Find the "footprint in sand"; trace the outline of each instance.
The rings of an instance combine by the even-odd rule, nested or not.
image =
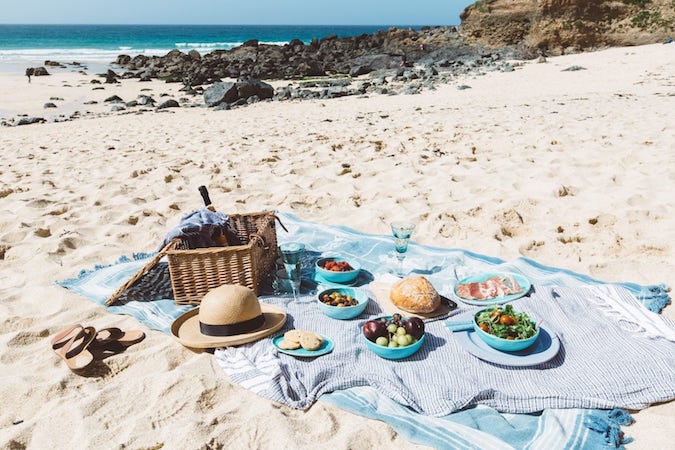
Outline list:
[[[540,247],[544,246],[546,242],[542,241],[531,240],[527,243],[519,247],[519,253],[524,256],[526,256],[537,253]]]
[[[53,201],[44,199],[37,199],[27,203],[27,206],[34,208],[40,209],[45,208],[50,205],[56,202]]]

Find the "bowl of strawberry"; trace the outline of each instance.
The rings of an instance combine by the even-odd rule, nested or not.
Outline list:
[[[315,267],[316,273],[324,280],[335,283],[349,283],[355,280],[358,276],[362,266],[355,260],[342,257],[324,257],[317,260]]]

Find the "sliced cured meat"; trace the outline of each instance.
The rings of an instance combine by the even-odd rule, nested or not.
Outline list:
[[[482,282],[471,282],[458,284],[455,289],[457,295],[465,299],[478,300],[487,300],[508,295],[520,293],[523,289],[511,275],[495,275]]]

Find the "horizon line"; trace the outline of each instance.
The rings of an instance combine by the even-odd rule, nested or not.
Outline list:
[[[457,26],[448,24],[436,24],[432,25],[428,24],[343,24],[284,24],[238,23],[236,24],[230,23],[144,23],[0,23],[0,26],[11,25],[29,25],[42,26],[46,25],[53,26],[89,26],[93,25],[114,26],[355,26],[380,26],[399,27],[403,26],[410,27],[436,27]]]

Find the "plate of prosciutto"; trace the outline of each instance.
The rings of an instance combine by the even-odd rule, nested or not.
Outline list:
[[[478,306],[506,303],[522,297],[528,293],[531,288],[531,284],[529,280],[521,275],[510,273],[485,273],[467,277],[459,281],[455,286],[453,290],[454,295],[460,300],[465,303]]]

